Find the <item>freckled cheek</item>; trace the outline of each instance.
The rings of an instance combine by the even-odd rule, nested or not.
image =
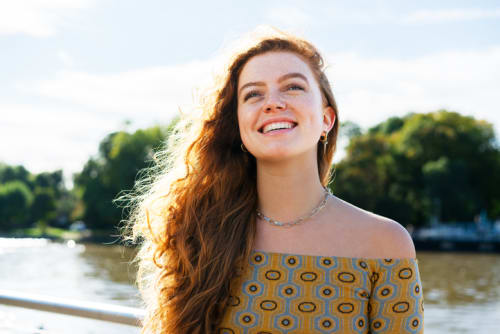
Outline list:
[[[254,126],[253,124],[254,122],[251,116],[248,111],[243,108],[238,110],[238,123],[240,131],[240,135],[243,139],[244,138],[251,132]]]

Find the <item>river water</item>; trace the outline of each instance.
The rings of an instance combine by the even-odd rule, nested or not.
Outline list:
[[[82,245],[70,243],[54,243],[46,240],[34,239],[0,239],[0,289],[53,296],[57,297],[135,307],[140,307],[140,300],[137,289],[133,283],[135,268],[127,263],[134,257],[134,250],[118,246]],[[498,333],[500,326],[500,254],[439,253],[417,252],[424,293],[425,309],[425,334],[460,333]],[[139,328],[131,326],[112,324],[97,320],[88,320],[75,317],[0,305],[0,334],[32,334],[36,333],[59,334],[65,333],[78,334],[104,333],[109,334],[139,334]]]

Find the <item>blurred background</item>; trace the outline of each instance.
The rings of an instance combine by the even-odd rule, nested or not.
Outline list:
[[[264,23],[298,34],[312,41],[323,53],[340,112],[341,134],[335,164],[335,177],[330,186],[335,195],[365,209],[395,219],[410,231],[416,246],[424,292],[426,333],[494,333],[500,320],[500,74],[500,3],[496,1],[264,1],[236,2],[232,1],[28,0],[0,1],[0,289],[136,307],[142,307],[134,281],[135,267],[129,263],[136,249],[118,244],[118,228],[123,212],[111,202],[121,191],[131,189],[139,171],[150,165],[153,154],[161,148],[180,111],[190,111],[195,106],[197,93],[210,80],[220,60],[220,54],[234,39]],[[139,333],[138,328],[0,305],[0,333],[67,333],[70,327],[73,334],[104,333]]]

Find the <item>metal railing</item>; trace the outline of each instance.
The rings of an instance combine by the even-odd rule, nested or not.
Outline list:
[[[140,326],[145,314],[145,310],[129,307],[119,306],[101,303],[72,300],[40,295],[21,293],[4,290],[0,290],[0,304],[37,310],[63,314],[110,322],[135,326]]]

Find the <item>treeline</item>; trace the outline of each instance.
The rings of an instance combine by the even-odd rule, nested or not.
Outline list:
[[[85,164],[82,171],[73,175],[73,188],[69,191],[64,185],[62,170],[38,174],[32,174],[22,166],[8,166],[4,164],[0,165],[0,231],[4,232],[31,227],[42,227],[50,226],[66,228],[74,221],[81,220],[91,229],[114,230],[122,218],[122,209],[113,204],[112,200],[122,191],[132,189],[138,172],[151,164],[154,152],[163,147],[170,132],[177,121],[175,118],[168,126],[155,126],[147,129],[143,129],[130,133],[124,131],[114,132],[108,135],[100,142],[97,155],[90,158]]]
[[[348,129],[351,137],[347,150],[347,157],[337,164],[332,188],[339,197],[365,209],[394,219],[405,225],[411,224],[417,227],[426,224],[433,217],[442,222],[458,222],[473,221],[474,217],[484,210],[490,219],[495,220],[500,217],[500,151],[492,124],[456,113],[442,110],[425,114],[412,113],[402,117],[392,117],[363,133],[355,126],[350,125]]]
[[[68,223],[74,208],[77,199],[64,187],[63,174],[61,170],[53,172],[45,172],[37,174],[32,174],[22,166],[10,166],[0,163],[0,230],[8,230],[31,227],[35,224],[42,228],[50,223],[63,225]]]
[[[74,190],[80,200],[81,208],[80,218],[91,228],[104,229],[114,226],[123,219],[122,214],[122,209],[112,202],[123,191],[128,191],[132,189],[139,172],[153,163],[153,156],[155,152],[163,148],[169,135],[178,119],[174,119],[174,121],[166,127],[157,126],[139,130],[131,134],[123,131],[112,133],[102,140],[99,146],[99,156],[89,159],[83,168],[82,172],[74,175]]]
[[[330,186],[334,194],[345,200],[368,210],[394,219],[405,225],[411,224],[417,227],[427,224],[432,216],[442,221],[471,221],[480,211],[485,210],[490,219],[498,219],[500,215],[500,151],[493,128],[490,123],[444,110],[424,114],[411,113],[403,117],[393,117],[363,132],[356,124],[347,122],[342,125],[341,134],[350,138],[345,158],[334,166],[334,178]],[[139,172],[151,164],[154,152],[163,148],[177,118],[167,126],[157,126],[129,133],[124,131],[115,132],[108,135],[101,141],[97,155],[88,160],[80,173],[73,175],[74,186],[72,190],[65,189],[61,171],[36,174],[29,173],[24,167],[0,165],[0,230],[28,227],[34,224],[47,224],[64,227],[76,220],[82,220],[92,229],[114,229],[123,217],[123,211],[112,202],[121,191],[132,189]]]

